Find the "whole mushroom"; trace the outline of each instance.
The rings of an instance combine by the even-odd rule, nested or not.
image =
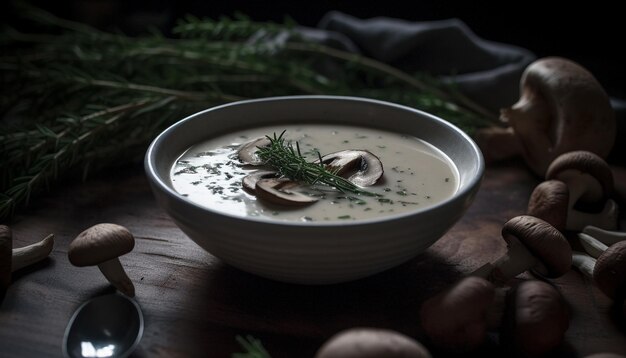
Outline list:
[[[609,166],[602,158],[588,151],[572,151],[559,156],[551,163],[546,173],[546,179],[563,181],[569,189],[569,198],[566,228],[570,230],[581,231],[585,225],[594,225],[606,229],[616,229],[618,213],[616,204],[612,199],[608,199],[614,187],[613,177]],[[604,208],[598,213],[583,211],[576,208],[576,204],[595,204],[600,203]]]
[[[577,268],[582,274],[592,279],[599,289],[610,298],[619,301],[626,299],[626,241],[623,241],[606,248],[604,252],[596,259],[584,253],[574,252],[572,259],[573,266]]]
[[[486,337],[488,312],[495,298],[495,288],[491,283],[482,278],[471,276],[459,281],[449,288],[425,301],[420,310],[420,322],[422,327],[432,343],[442,349],[454,352],[465,352],[473,350],[481,346],[484,342]]]
[[[597,259],[593,273],[593,277],[596,284],[606,295],[615,299],[625,300],[626,296],[626,242],[620,242],[608,247]]]
[[[130,231],[124,227],[116,224],[104,223],[92,226],[79,234],[70,244],[68,252],[69,261],[74,265],[80,267],[97,265],[100,270],[110,283],[114,285],[119,291],[130,297],[134,297],[135,293],[134,285],[125,272],[118,258],[118,257],[131,251],[134,247],[134,238]]]
[[[504,284],[517,275],[527,270],[531,270],[539,275],[547,277],[558,277],[570,270],[572,256],[570,245],[562,234],[550,224],[533,216],[524,215],[512,218],[503,225],[502,236],[507,243],[507,253],[492,263],[488,263],[475,271],[472,275],[486,278],[490,281],[500,285]]]
[[[569,191],[566,184],[557,180],[549,180],[541,183],[535,187],[530,197],[527,209],[527,214],[541,219],[547,222],[560,231],[564,231],[566,227],[569,198]]]
[[[569,315],[567,307],[561,295],[554,287],[543,281],[532,280],[521,283],[508,295],[502,333],[502,340],[527,356],[542,356],[556,348],[562,343],[565,331],[569,328]]]
[[[316,353],[315,358],[422,358],[430,358],[431,356],[427,349],[417,341],[395,331],[383,329],[367,328],[353,328],[338,333],[329,339]]]
[[[527,165],[538,175],[543,177],[550,163],[560,154],[576,150],[586,150],[606,158],[613,146],[616,134],[616,123],[614,113],[607,94],[592,74],[580,65],[565,58],[547,57],[533,62],[525,69],[520,82],[520,97],[517,103],[509,108],[502,109],[500,119],[513,129],[512,134],[507,132],[497,133],[517,141]]]

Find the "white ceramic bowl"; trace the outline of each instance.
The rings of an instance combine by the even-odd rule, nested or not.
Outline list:
[[[171,126],[158,136],[149,147],[145,160],[145,170],[158,203],[185,233],[202,248],[227,263],[242,270],[268,278],[286,282],[310,284],[326,284],[348,281],[368,276],[401,264],[421,253],[442,236],[463,214],[471,203],[479,187],[484,168],[482,156],[477,146],[465,133],[442,119],[408,107],[375,100],[349,97],[321,96],[292,96],[243,101],[211,108],[188,117]],[[202,207],[179,194],[173,189],[169,176],[174,161],[190,146],[206,139],[233,131],[266,125],[308,123],[312,122],[344,124],[377,128],[415,136],[432,144],[444,152],[453,162],[459,171],[459,188],[454,196],[432,207],[393,216],[350,222],[280,222],[262,217],[238,217]]]

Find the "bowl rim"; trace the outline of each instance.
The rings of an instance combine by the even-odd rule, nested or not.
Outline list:
[[[144,169],[148,179],[151,183],[154,191],[155,186],[171,200],[192,207],[196,210],[232,219],[259,224],[282,226],[329,228],[370,225],[400,220],[424,213],[435,211],[456,201],[462,200],[478,187],[484,175],[485,164],[483,156],[478,146],[469,135],[453,124],[441,118],[426,112],[408,106],[386,101],[361,97],[349,96],[321,95],[293,95],[258,98],[231,102],[211,107],[192,114],[174,123],[164,130],[150,143],[144,158]],[[318,100],[351,101],[372,104],[394,108],[415,113],[446,127],[457,134],[467,142],[476,156],[478,166],[474,176],[468,181],[465,187],[457,191],[450,197],[438,203],[421,210],[413,210],[381,217],[344,221],[318,221],[314,222],[296,221],[284,221],[276,220],[262,216],[240,216],[209,208],[185,198],[164,182],[161,177],[157,174],[155,152],[160,145],[180,127],[200,116],[229,107],[264,102],[279,102],[292,100]]]

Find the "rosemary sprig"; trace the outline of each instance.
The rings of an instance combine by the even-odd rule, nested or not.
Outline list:
[[[470,134],[476,129],[493,123],[488,116],[456,95],[454,88],[440,84],[424,75],[409,74],[372,59],[311,43],[293,33],[294,23],[277,24],[251,21],[245,17],[219,20],[188,18],[180,22],[174,32],[181,38],[166,38],[158,34],[135,37],[101,31],[88,26],[61,19],[43,11],[20,3],[22,17],[33,23],[29,28],[50,28],[46,33],[23,33],[4,25],[0,33],[0,203],[0,222],[9,219],[17,208],[26,206],[38,193],[51,187],[60,180],[85,177],[87,173],[141,159],[148,143],[168,125],[196,111],[227,102],[249,98],[304,94],[330,94],[369,97],[403,104],[430,112],[454,123]],[[289,41],[275,41],[287,32]]]
[[[319,163],[309,162],[301,153],[298,141],[295,149],[291,143],[287,143],[284,138],[285,130],[280,135],[266,136],[271,143],[267,146],[258,148],[257,155],[269,166],[277,170],[280,175],[291,179],[297,181],[303,182],[311,185],[322,184],[332,187],[345,193],[370,196],[377,196],[377,194],[364,190],[358,186],[328,170],[322,162],[321,154],[317,152],[319,159]]]
[[[230,358],[271,358],[270,354],[266,350],[263,346],[261,341],[254,337],[249,335],[244,337],[237,335],[236,338],[237,341],[246,352],[240,353],[234,353]]]

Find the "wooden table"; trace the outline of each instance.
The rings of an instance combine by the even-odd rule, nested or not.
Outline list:
[[[461,221],[425,253],[401,266],[369,278],[346,284],[326,286],[302,286],[279,283],[256,277],[229,267],[201,249],[184,235],[155,203],[140,167],[117,171],[83,183],[68,184],[45,196],[13,222],[14,247],[29,244],[52,232],[56,234],[56,245],[49,260],[14,274],[12,284],[0,309],[0,357],[61,357],[61,344],[66,325],[73,311],[83,302],[110,289],[97,267],[76,268],[67,261],[67,249],[70,241],[85,228],[100,222],[114,222],[128,227],[136,237],[135,250],[120,259],[136,285],[137,299],[145,313],[145,332],[135,357],[227,357],[240,350],[234,336],[250,334],[261,339],[273,357],[311,357],[324,340],[341,329],[357,326],[371,326],[391,328],[425,341],[418,323],[418,309],[423,301],[466,273],[499,256],[506,248],[499,234],[502,224],[510,218],[524,213],[529,194],[538,182],[521,164],[513,162],[488,169],[481,189],[473,205]],[[553,281],[571,305],[571,323],[565,341],[556,356],[582,356],[601,351],[610,351],[626,355],[626,329],[623,321],[610,319],[611,301],[576,271],[571,271],[563,277]],[[498,356],[503,353],[494,332],[481,353],[485,356]],[[626,182],[626,176],[621,175],[617,182]]]

